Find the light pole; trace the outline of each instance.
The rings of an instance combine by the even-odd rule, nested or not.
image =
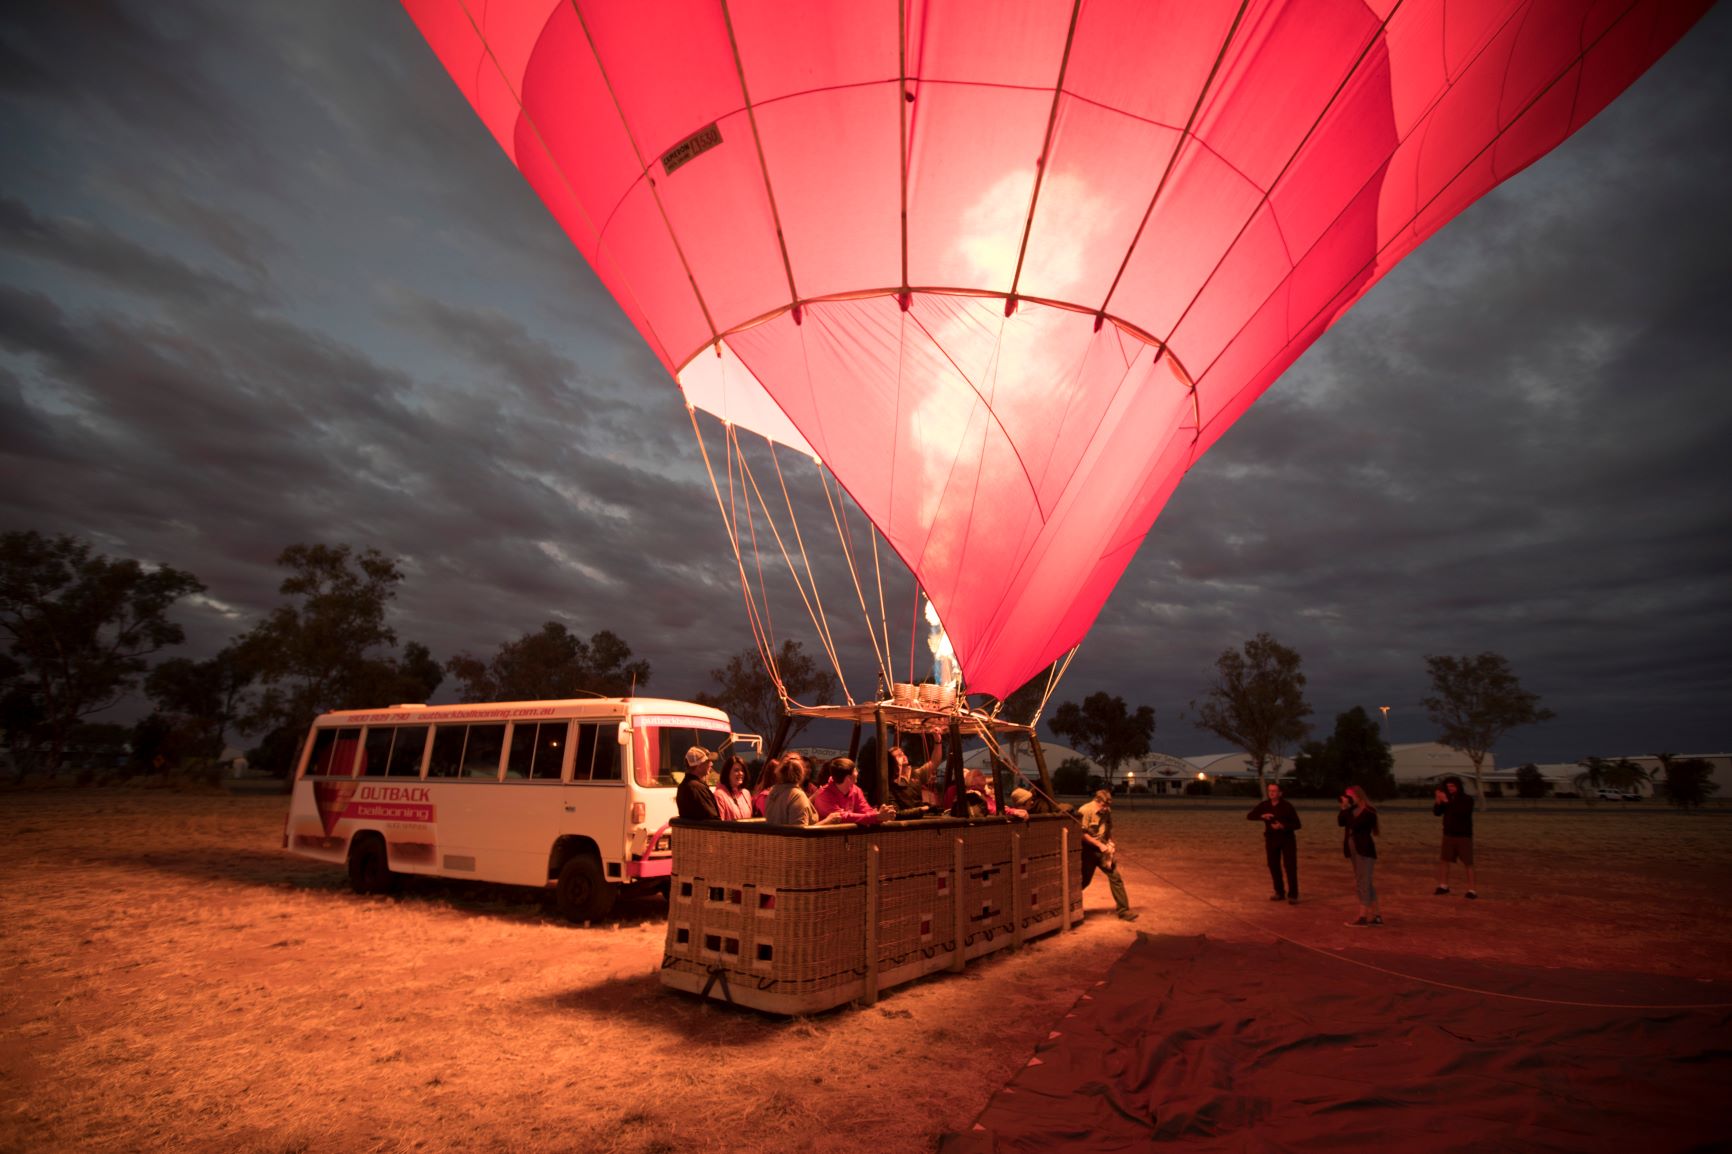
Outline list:
[[[1378,707],[1382,716],[1383,739],[1386,745],[1393,749],[1389,734],[1388,725],[1389,713],[1391,707],[1385,705]]]

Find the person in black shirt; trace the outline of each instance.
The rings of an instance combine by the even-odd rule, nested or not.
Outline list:
[[[1266,787],[1267,799],[1251,809],[1247,816],[1248,821],[1262,821],[1267,866],[1274,888],[1273,900],[1297,904],[1299,897],[1296,834],[1302,823],[1292,804],[1284,799],[1278,782],[1269,782]]]
[[[1477,898],[1474,864],[1473,835],[1473,813],[1475,798],[1464,791],[1461,779],[1453,775],[1445,778],[1441,787],[1435,791],[1433,813],[1443,819],[1441,857],[1438,865],[1436,895],[1446,895],[1450,892],[1449,879],[1451,864],[1459,860],[1465,868],[1467,887],[1465,896],[1470,899]]]
[[[718,805],[707,779],[711,756],[702,747],[694,746],[686,754],[687,771],[676,792],[676,803],[679,817],[685,820],[719,822],[721,818]]]

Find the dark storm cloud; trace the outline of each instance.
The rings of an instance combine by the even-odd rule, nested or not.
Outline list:
[[[106,228],[85,221],[36,215],[28,206],[10,197],[0,197],[0,245],[17,257],[41,261],[92,276],[109,287],[175,303],[198,304],[242,296],[245,290],[227,279],[141,245]]]

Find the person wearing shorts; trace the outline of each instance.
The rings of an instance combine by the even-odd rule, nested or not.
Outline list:
[[[1445,778],[1441,787],[1434,794],[1434,815],[1443,819],[1441,852],[1434,895],[1446,895],[1451,892],[1449,883],[1452,864],[1459,862],[1464,867],[1467,887],[1465,897],[1476,900],[1473,835],[1473,812],[1475,799],[1464,791],[1460,777],[1452,775]]]

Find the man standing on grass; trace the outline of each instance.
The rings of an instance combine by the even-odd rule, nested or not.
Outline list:
[[[1465,868],[1467,888],[1465,895],[1467,899],[1476,899],[1473,840],[1473,812],[1475,799],[1464,792],[1460,777],[1452,775],[1445,778],[1440,789],[1435,791],[1433,813],[1443,819],[1441,856],[1437,873],[1437,885],[1433,895],[1447,895],[1450,891],[1449,881],[1451,864],[1459,860]]]
[[[1107,876],[1119,919],[1134,922],[1139,917],[1130,907],[1125,886],[1116,864],[1115,847],[1112,839],[1111,796],[1109,789],[1096,790],[1092,801],[1080,807],[1076,813],[1082,824],[1082,888],[1089,885],[1097,868]]]
[[[1279,784],[1272,781],[1266,785],[1267,799],[1254,807],[1247,815],[1248,820],[1262,822],[1267,866],[1274,888],[1273,901],[1285,900],[1291,905],[1299,902],[1296,832],[1302,823],[1294,807],[1283,798]]]

